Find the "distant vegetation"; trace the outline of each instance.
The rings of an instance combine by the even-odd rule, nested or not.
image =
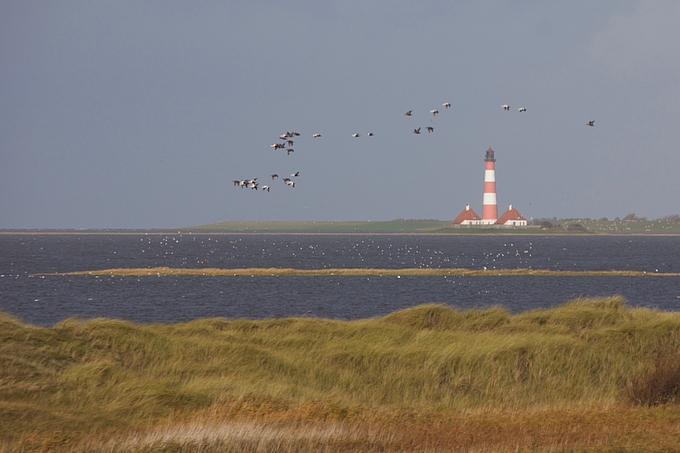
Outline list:
[[[227,221],[190,228],[182,230],[215,231],[256,232],[299,232],[322,233],[350,233],[355,232],[359,233],[372,232],[397,233],[406,232],[426,232],[441,229],[447,222],[430,219],[398,219],[390,221],[300,221],[296,222],[290,221]]]
[[[542,219],[535,221],[540,225],[542,229],[555,232],[560,231],[577,231],[590,233],[607,234],[680,234],[680,216],[676,215],[670,216],[655,220],[649,220],[639,217],[634,214],[630,214],[621,219],[617,218],[613,220],[609,220],[604,218],[598,220],[588,219],[565,219],[561,220],[553,219]]]
[[[115,319],[66,320],[50,328],[33,327],[0,312],[0,452],[39,451],[68,452],[93,451],[221,451],[232,452],[255,451],[297,452],[310,451],[606,451],[677,451],[680,447],[680,313],[627,307],[621,297],[576,300],[552,309],[529,311],[514,315],[501,308],[462,310],[436,304],[418,306],[377,318],[351,321],[305,318],[254,320],[208,319],[176,324],[140,325]]]
[[[610,220],[603,218],[598,220],[588,219],[535,219],[529,227],[452,227],[450,221],[427,219],[399,219],[388,221],[314,221],[297,222],[277,221],[227,221],[194,227],[182,228],[181,231],[276,233],[379,233],[388,234],[392,233],[415,234],[427,233],[448,234],[613,234],[680,234],[680,216],[674,215],[655,220],[648,220],[631,214],[621,219]]]

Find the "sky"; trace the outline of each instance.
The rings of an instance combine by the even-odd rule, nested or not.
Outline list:
[[[310,0],[244,1],[55,1],[3,0],[0,4],[0,229],[102,228],[179,228],[228,220],[332,220],[453,219],[467,204],[481,214],[486,149],[495,149],[499,215],[511,204],[527,218],[619,218],[631,213],[652,219],[680,213],[680,0],[617,0],[554,2],[531,0],[315,1]],[[271,148],[281,134],[295,131],[293,152]],[[257,178],[259,189],[235,187],[232,181]],[[296,181],[294,188],[283,183],[284,176]]]

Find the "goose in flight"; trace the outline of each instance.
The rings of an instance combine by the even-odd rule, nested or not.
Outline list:
[[[594,126],[594,119],[593,121],[590,121],[586,124],[589,126]]]
[[[273,180],[278,177],[280,176],[277,174],[271,174],[271,176],[272,180]]]
[[[270,187],[267,185],[263,185],[262,187],[262,191],[266,191],[268,192],[270,191]]]
[[[290,155],[290,153],[294,152],[294,149],[290,148],[288,149],[287,150],[287,155]]]
[[[353,135],[352,133],[352,137],[357,138],[359,137],[359,134],[358,133],[354,133]]]
[[[321,134],[317,133],[316,133],[312,135],[313,138],[317,138],[321,137]]]
[[[286,181],[286,184],[292,187],[295,187],[295,182],[291,180],[287,180],[289,181]]]
[[[430,113],[434,114],[432,115],[435,116],[440,112],[438,110],[434,109],[435,110],[431,110]]]
[[[526,108],[522,107],[521,107],[517,109],[519,110],[517,111],[522,112],[526,112]]]
[[[448,102],[446,102],[442,104],[446,109],[447,107],[447,109],[451,107],[451,104]]]
[[[420,131],[421,128],[416,128],[418,129],[414,129],[413,132],[413,133],[418,134],[422,133]]]
[[[510,106],[506,104],[501,106],[503,107],[502,108],[507,111],[511,110],[510,109]]]
[[[374,136],[375,135],[371,132],[369,132],[365,134],[370,137]]]
[[[295,177],[299,176],[300,172],[301,171],[297,171],[297,172],[290,175],[293,177]]]
[[[430,133],[434,131],[434,128],[431,126],[427,126],[427,130],[429,134]]]
[[[240,180],[234,180],[232,181],[234,186],[239,186],[241,182]]]
[[[406,112],[405,115],[408,116],[412,116],[412,110],[410,110]]]

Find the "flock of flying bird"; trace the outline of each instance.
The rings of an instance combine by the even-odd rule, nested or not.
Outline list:
[[[295,141],[292,139],[301,135],[297,132],[286,132],[278,137],[282,142],[273,143],[269,146],[274,149],[284,149],[288,155],[294,152],[293,146]],[[248,188],[256,190],[260,188],[264,191],[270,192],[270,185],[260,185],[257,178],[251,179],[233,180],[233,185],[242,188]],[[297,172],[290,174],[291,178],[286,177],[281,179],[288,187],[295,187],[295,182],[292,178],[298,177],[300,173],[298,170]],[[413,134],[421,134],[421,126],[412,130]],[[434,116],[440,113],[436,108],[428,112]],[[425,126],[428,133],[434,132],[434,127],[430,126]],[[451,105],[448,101],[442,104],[445,109],[449,109]],[[510,106],[506,104],[500,106],[506,111],[510,111]],[[270,175],[272,181],[280,177],[275,173]],[[311,138],[320,138],[322,134],[314,133]],[[523,107],[519,107],[518,110],[520,113],[528,111]],[[413,111],[410,110],[405,113],[406,116],[413,116]],[[359,138],[361,134],[355,133],[350,136],[354,138]],[[586,123],[587,126],[594,126],[594,120]],[[371,132],[364,134],[369,137],[373,137],[375,135]]]

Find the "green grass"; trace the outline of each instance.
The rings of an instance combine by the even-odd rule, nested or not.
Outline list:
[[[497,442],[514,442],[525,423],[549,423],[543,432],[603,426],[608,430],[595,429],[589,438],[574,436],[574,445],[586,448],[596,444],[634,446],[631,426],[667,429],[655,444],[680,446],[678,411],[665,409],[676,402],[680,371],[662,368],[660,362],[680,362],[680,314],[628,307],[621,297],[576,300],[548,310],[534,310],[514,315],[501,308],[461,311],[444,305],[422,305],[377,318],[349,321],[308,318],[252,320],[207,319],[168,325],[142,325],[112,319],[66,320],[48,329],[29,325],[0,313],[0,451],[41,447],[77,451],[87,445],[102,452],[113,438],[140,438],[168,426],[173,433],[186,433],[191,422],[205,427],[246,420],[259,428],[284,425],[296,432],[320,424],[339,423],[339,431],[357,433],[358,427],[375,427],[385,435],[380,448],[393,452],[386,445],[404,446],[404,439],[443,439],[442,434],[428,431],[430,425],[462,426],[470,423],[469,432],[507,432],[508,437]],[[369,434],[362,431],[359,444],[366,447]],[[479,442],[491,437],[479,434]]]
[[[426,232],[440,229],[449,222],[430,219],[412,219],[406,220],[400,219],[389,221],[301,221],[297,222],[289,221],[227,221],[181,229],[185,231],[218,231],[241,232],[296,232],[319,233],[393,233]]]
[[[400,219],[388,221],[301,221],[297,222],[279,221],[227,221],[180,229],[189,232],[273,233],[334,233],[415,234],[500,235],[548,235],[563,234],[572,235],[595,234],[680,234],[680,222],[673,218],[650,220],[610,221],[586,219],[575,219],[549,220],[556,227],[551,229],[535,227],[527,228],[487,228],[476,227],[452,228],[449,220],[419,219]],[[569,225],[580,225],[586,230],[570,230]]]

